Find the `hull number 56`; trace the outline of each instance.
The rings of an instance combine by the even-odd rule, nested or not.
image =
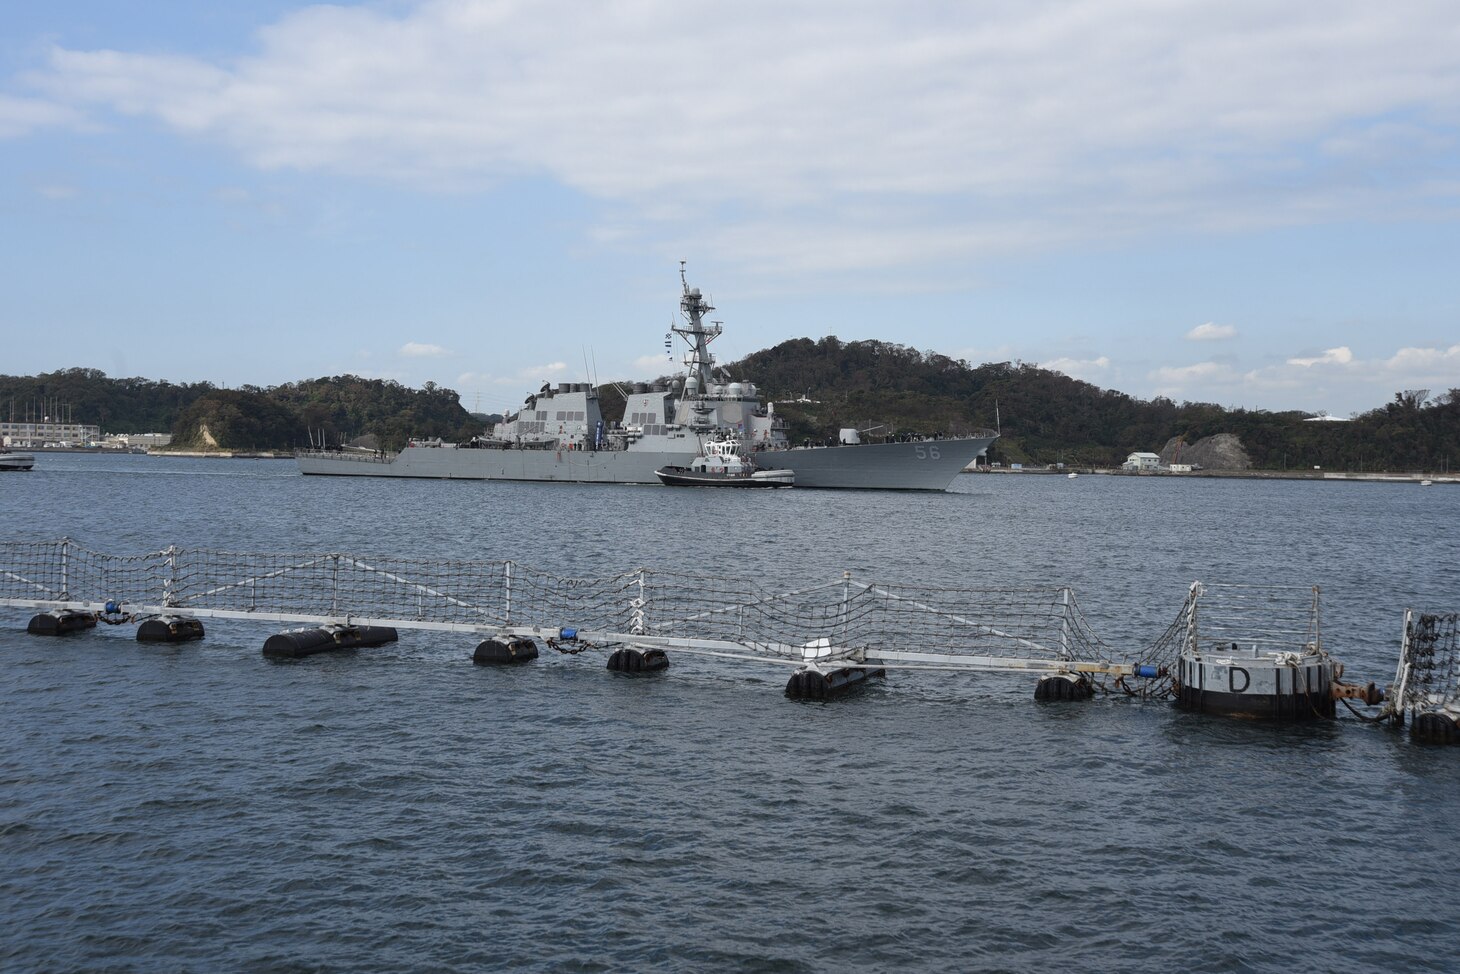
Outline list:
[[[916,445],[914,449],[916,458],[921,460],[925,459],[940,460],[940,452],[937,446],[933,445]]]

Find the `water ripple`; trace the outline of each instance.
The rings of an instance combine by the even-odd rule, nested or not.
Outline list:
[[[1110,969],[1136,971],[1449,970],[1460,928],[1449,891],[1460,864],[1460,752],[1412,746],[1402,734],[1343,721],[1294,729],[1205,719],[1128,699],[1036,707],[1023,680],[897,674],[848,702],[794,706],[780,695],[786,673],[680,659],[659,678],[614,677],[598,658],[550,659],[505,671],[471,666],[469,641],[408,635],[392,647],[283,664],[262,659],[260,627],[219,621],[202,644],[158,650],[109,631],[60,641],[25,637],[22,616],[0,619],[0,969],[116,971],[821,971]],[[1100,633],[1144,635],[1170,623],[1190,578],[1206,575],[1324,584],[1325,629],[1354,674],[1383,681],[1402,604],[1445,608],[1456,592],[1457,542],[1425,525],[1460,522],[1460,492],[1379,486],[988,477],[935,497],[790,492],[709,510],[704,535],[732,542],[737,567],[782,578],[825,578],[847,567],[891,579],[944,571],[952,584],[1071,583]],[[345,482],[278,475],[283,467],[126,458],[117,467],[42,473],[31,496],[0,495],[0,525],[57,524],[98,549],[133,551],[179,543],[277,551],[306,545],[423,555],[513,557],[563,572],[698,564],[706,553],[666,541],[694,498],[668,491],[541,485]],[[77,522],[100,489],[126,518]],[[1402,553],[1439,550],[1434,571]]]

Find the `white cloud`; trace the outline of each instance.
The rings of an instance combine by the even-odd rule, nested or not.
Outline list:
[[[1406,347],[1398,350],[1393,356],[1383,363],[1383,370],[1388,374],[1401,375],[1425,381],[1438,380],[1460,388],[1460,343],[1443,349],[1437,348]]]
[[[484,369],[462,371],[445,384],[457,392],[464,407],[472,411],[505,413],[520,409],[527,395],[538,391],[545,382],[578,381],[571,376],[565,362],[551,362],[541,365],[529,366],[508,375]],[[440,382],[442,377],[420,374],[413,381],[418,385],[426,378],[433,378]]]
[[[1287,364],[1307,368],[1319,365],[1330,365],[1347,366],[1354,363],[1354,357],[1352,352],[1346,345],[1326,350],[1320,355],[1311,357],[1295,357],[1287,359]]]
[[[1229,339],[1235,337],[1237,333],[1236,328],[1231,325],[1219,325],[1212,322],[1207,322],[1194,327],[1186,333],[1186,339],[1193,341],[1208,341]]]
[[[556,361],[544,364],[525,367],[510,374],[497,373],[485,370],[463,372],[458,375],[456,381],[459,386],[486,386],[500,387],[505,394],[511,397],[514,405],[521,401],[517,397],[519,390],[522,395],[537,391],[544,382],[567,381],[568,365],[564,362]]]
[[[632,365],[638,375],[646,377],[655,377],[666,374],[679,368],[680,354],[677,350],[673,360],[666,354],[641,356],[634,359]]]
[[[1161,367],[1150,373],[1149,377],[1162,386],[1176,386],[1196,380],[1211,380],[1215,379],[1230,380],[1234,374],[1230,366],[1212,361],[1206,361],[1185,366]]]
[[[410,358],[433,357],[442,357],[451,354],[449,350],[439,345],[426,343],[407,342],[398,349],[398,354]]]
[[[455,387],[459,390],[478,385],[483,383],[492,381],[490,374],[469,371],[458,374],[455,380]]]
[[[1083,360],[1068,358],[1059,358],[1040,363],[1040,367],[1048,370],[1060,372],[1073,378],[1088,379],[1105,373],[1109,368],[1111,363],[1108,356],[1100,356],[1096,358]]]
[[[1244,384],[1253,390],[1296,390],[1304,387],[1313,381],[1313,375],[1311,370],[1299,367],[1283,366],[1276,366],[1248,370],[1242,377]]]
[[[79,190],[74,186],[58,183],[47,183],[36,188],[36,192],[44,198],[54,200],[63,200],[75,198],[79,195]]]
[[[1445,347],[1403,347],[1387,358],[1362,359],[1345,346],[1329,349],[1318,355],[1291,357],[1281,364],[1250,370],[1241,376],[1240,383],[1247,397],[1263,392],[1282,391],[1290,407],[1312,409],[1314,405],[1343,398],[1366,409],[1387,401],[1398,390],[1410,388],[1446,389],[1460,386],[1460,344]],[[1198,385],[1201,377],[1193,375],[1191,385]]]
[[[36,130],[49,127],[82,128],[84,116],[74,108],[51,101],[18,97],[0,93],[0,138],[12,138],[27,135]]]
[[[1449,130],[1460,107],[1460,53],[1449,3],[1336,1],[1319,5],[1110,0],[1048,4],[853,4],[828,19],[824,5],[806,2],[736,5],[676,0],[586,5],[566,0],[434,0],[411,5],[313,6],[290,13],[261,31],[253,54],[230,60],[56,48],[46,69],[24,79],[50,101],[0,97],[0,136],[64,122],[71,105],[155,119],[183,134],[223,143],[256,167],[347,173],[437,189],[475,187],[542,173],[604,204],[598,241],[687,240],[783,273],[897,266],[1167,229],[1236,229],[1385,214],[1455,197],[1450,182],[1371,178],[1398,161],[1412,171],[1449,171]],[[705,237],[703,213],[734,213]],[[1364,166],[1327,166],[1326,159],[1362,157]]]
[[[965,361],[975,364],[990,362],[1010,362],[1021,357],[1023,349],[1011,343],[1004,343],[999,345],[981,346],[970,346],[952,349],[947,353],[952,359]]]

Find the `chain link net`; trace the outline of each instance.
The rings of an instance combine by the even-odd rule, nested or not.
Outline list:
[[[748,580],[646,572],[645,631],[659,636],[732,640],[770,654],[806,660],[861,651],[874,658],[879,649],[944,655],[1075,660],[1109,660],[1109,651],[1090,629],[1068,589],[959,589],[897,584],[873,584],[850,576],[787,593],[773,593]]]
[[[1321,651],[1319,593],[1317,587],[1204,584],[1195,587],[1189,609],[1193,648],[1198,654],[1226,656],[1238,651],[1305,655]]]
[[[64,541],[34,543],[0,542],[0,601],[114,602],[179,611],[220,611],[324,617],[349,616],[494,628],[574,628],[606,633],[734,642],[755,654],[798,659],[835,658],[858,650],[873,657],[879,649],[933,654],[1053,660],[1109,661],[1112,653],[1091,630],[1068,588],[953,589],[922,585],[876,584],[848,576],[789,592],[771,592],[753,580],[643,569],[599,577],[563,577],[505,561],[429,560],[344,554],[252,553],[173,548],[138,556],[107,555]]]
[[[1398,681],[1403,688],[1400,698],[1392,703],[1397,712],[1443,710],[1460,711],[1460,613],[1444,614],[1414,614],[1410,616],[1406,629]]]

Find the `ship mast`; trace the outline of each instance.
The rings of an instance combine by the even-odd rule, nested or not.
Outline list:
[[[702,396],[707,394],[712,381],[713,356],[708,350],[708,344],[721,334],[722,327],[717,321],[706,325],[703,318],[715,309],[703,297],[699,289],[690,287],[687,282],[685,266],[687,261],[681,260],[681,278],[683,290],[681,304],[681,310],[687,324],[672,326],[672,330],[683,338],[689,346],[689,351],[684,361],[689,370],[690,377],[697,379],[698,395]],[[690,396],[686,387],[686,399]]]

